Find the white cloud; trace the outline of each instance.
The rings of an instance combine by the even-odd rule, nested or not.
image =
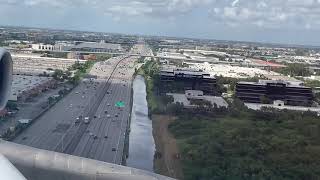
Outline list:
[[[67,1],[63,0],[24,0],[23,3],[28,6],[35,6],[42,5],[54,7],[64,7],[68,4]]]
[[[192,16],[196,9],[202,8],[202,13],[207,13],[214,23],[225,24],[235,26],[251,26],[277,28],[287,27],[297,29],[301,28],[316,29],[320,29],[320,0],[0,0],[0,3],[16,8],[18,6],[25,6],[27,12],[30,7],[38,8],[43,7],[54,8],[68,12],[73,7],[79,7],[93,11],[98,14],[110,16],[116,20],[127,19],[134,19],[140,17],[152,19],[156,18],[169,19],[179,19],[178,17],[189,15]],[[206,14],[203,18],[208,18]]]
[[[236,19],[237,18],[237,14],[236,10],[238,9],[231,7],[225,7],[223,13],[224,11],[223,16],[229,19]]]
[[[112,15],[129,16],[137,16],[145,14],[152,13],[153,9],[151,7],[147,7],[143,4],[137,3],[133,3],[129,5],[119,6],[121,5],[116,5],[109,8],[108,8],[107,12],[108,12]]]
[[[239,3],[240,0],[234,0],[231,5],[234,7],[235,6]]]
[[[312,23],[317,25],[311,25],[307,22],[319,22],[320,16],[320,0],[252,0],[230,0],[228,4],[220,1],[216,5],[210,12],[211,16],[214,20],[214,22],[218,22],[234,26],[253,26],[275,28],[289,27],[290,28],[300,29],[306,27],[309,29],[315,28],[320,30],[320,24]]]
[[[207,5],[213,2],[215,0],[141,0],[133,1],[125,0],[116,1],[110,4],[110,7],[106,9],[106,13],[115,16],[144,16],[149,17],[166,18],[174,18],[174,16],[178,16],[183,15],[190,12],[194,9],[201,6]]]
[[[263,1],[259,1],[257,5],[257,8],[261,9],[266,8],[267,8],[267,4]]]

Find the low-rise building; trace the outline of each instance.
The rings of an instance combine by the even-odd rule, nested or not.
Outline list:
[[[123,49],[120,44],[116,44],[100,42],[99,43],[95,42],[83,42],[81,43],[73,46],[69,46],[68,49],[68,50],[73,51],[77,51],[94,52],[99,52],[114,53],[118,53],[123,52]]]
[[[196,108],[197,106],[197,105],[192,103],[192,101],[205,101],[209,102],[212,106],[212,107],[216,107],[220,108],[223,107],[227,108],[228,107],[228,103],[221,97],[215,96],[207,96],[201,91],[195,90],[197,91],[191,90],[187,90],[184,94],[174,93],[168,93],[165,95],[172,96],[174,100],[174,103],[179,103],[183,104],[185,108]]]
[[[161,83],[160,90],[162,92],[172,92],[180,85],[176,85],[179,84],[184,87],[178,87],[184,90],[199,90],[204,92],[204,94],[214,95],[217,94],[216,85],[216,78],[211,76],[208,73],[197,70],[190,69],[168,68],[163,68],[160,72],[160,79]]]
[[[311,106],[313,102],[313,95],[312,88],[303,86],[301,83],[286,81],[263,80],[259,80],[259,82],[238,82],[236,86],[236,97],[247,103],[256,103],[271,104],[275,101],[278,102],[277,100],[283,101],[283,104],[287,105],[300,106]]]
[[[53,51],[55,50],[55,46],[50,44],[46,44],[40,43],[38,44],[32,44],[32,50],[47,51]]]

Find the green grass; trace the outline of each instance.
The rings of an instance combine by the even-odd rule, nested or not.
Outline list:
[[[320,81],[316,80],[307,80],[306,82],[305,80],[305,85],[309,87],[316,88],[316,87],[320,87]]]
[[[89,73],[93,66],[94,66],[95,62],[96,61],[88,61],[84,64],[76,64],[71,67],[71,70],[76,70],[76,71],[73,77],[72,77],[68,80],[73,84],[78,84],[83,77],[88,73]]]
[[[146,81],[147,95],[147,100],[148,104],[149,112],[154,113],[158,112],[159,108],[162,106],[160,101],[159,97],[157,97],[154,91],[154,88],[153,79],[149,77],[149,79],[148,77]]]
[[[158,67],[158,66],[157,62],[153,61],[149,61],[147,62],[139,68],[135,74],[143,76],[145,79],[147,96],[148,108],[150,113],[148,114],[150,115],[153,113],[157,113],[162,105],[160,101],[158,96],[156,95],[155,79],[152,72],[157,71]]]

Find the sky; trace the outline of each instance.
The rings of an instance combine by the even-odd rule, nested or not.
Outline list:
[[[106,32],[110,32],[130,34],[169,36],[198,38],[224,40],[229,40],[263,42],[312,45],[320,45],[320,0],[132,0],[17,0],[0,0],[0,25],[7,25],[50,28]]]

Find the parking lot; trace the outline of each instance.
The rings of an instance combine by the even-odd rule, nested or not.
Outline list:
[[[45,71],[48,75],[49,74],[53,73],[55,69],[66,70],[71,66],[77,62],[79,60],[73,59],[52,58],[45,57],[41,57],[34,55],[28,55],[14,54],[12,55],[13,63],[13,68],[14,66],[13,72],[16,74],[20,74],[37,75],[41,74]],[[80,59],[79,63],[84,63],[85,61]]]

